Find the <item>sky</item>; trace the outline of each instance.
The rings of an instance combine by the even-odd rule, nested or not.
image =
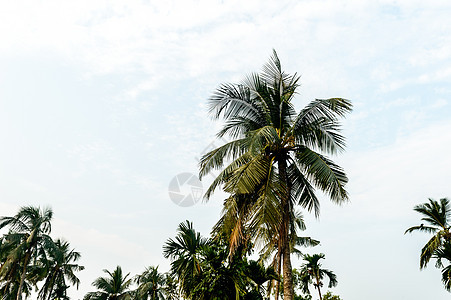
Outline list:
[[[22,205],[49,206],[54,210],[52,236],[65,238],[82,256],[80,263],[87,268],[78,274],[82,282],[78,290],[73,289],[69,292],[75,300],[92,290],[91,281],[119,265],[133,276],[152,264],[167,272],[170,264],[162,255],[162,246],[168,238],[175,236],[178,224],[189,219],[205,237],[220,216],[223,194],[218,193],[207,203],[199,202],[190,206],[180,206],[173,202],[168,191],[171,181],[182,173],[197,174],[199,157],[208,149],[224,142],[214,137],[221,124],[212,120],[206,108],[207,100],[221,82],[239,83],[248,73],[260,71],[275,49],[286,72],[301,74],[301,86],[294,102],[297,111],[315,98],[343,97],[352,101],[355,110],[343,121],[343,133],[347,138],[347,151],[333,159],[344,167],[349,177],[350,202],[337,207],[321,194],[321,214],[318,219],[304,211],[307,228],[305,234],[321,241],[321,245],[305,252],[327,254],[323,265],[337,274],[339,285],[331,291],[346,300],[413,299],[449,299],[440,281],[440,272],[432,262],[426,270],[419,271],[419,252],[429,237],[420,233],[404,235],[405,229],[420,223],[420,216],[412,210],[414,206],[433,198],[451,197],[450,175],[451,123],[451,1],[284,1],[206,1],[11,1],[2,3],[0,11],[0,131],[0,216],[12,216]],[[204,190],[215,174],[202,181]],[[293,267],[300,266],[301,261],[293,259]]]

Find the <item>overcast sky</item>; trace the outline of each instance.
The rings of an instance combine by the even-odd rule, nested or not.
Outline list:
[[[169,199],[168,186],[173,177],[184,172],[197,174],[197,159],[210,144],[219,145],[214,136],[220,125],[210,120],[206,110],[206,100],[221,82],[238,82],[248,73],[259,70],[276,48],[285,71],[301,74],[301,88],[294,104],[298,110],[315,98],[341,97],[353,100],[354,110],[343,123],[348,142],[347,152],[334,159],[344,167],[349,177],[350,203],[336,207],[323,196],[320,219],[305,212],[309,235],[321,241],[321,246],[307,251],[326,253],[324,266],[337,273],[339,284],[333,291],[345,300],[416,299],[449,299],[440,281],[440,272],[432,264],[425,271],[419,271],[419,252],[429,237],[420,233],[404,236],[405,229],[421,222],[412,207],[431,198],[451,197],[450,175],[451,123],[451,2],[447,1],[190,1],[55,1],[4,1],[0,9],[0,215],[13,215],[23,205],[50,205],[54,210],[53,236],[66,238],[82,255],[81,263],[87,268],[79,274],[82,283],[78,291],[72,290],[70,294],[77,298],[92,290],[91,281],[118,265],[134,275],[150,265],[159,265],[161,271],[169,271],[169,262],[162,257],[162,246],[167,239],[174,236],[177,225],[187,219],[193,221],[195,228],[207,235],[220,214],[223,195],[218,194],[208,204],[198,203],[191,207],[180,207]],[[294,268],[301,264],[294,259]]]

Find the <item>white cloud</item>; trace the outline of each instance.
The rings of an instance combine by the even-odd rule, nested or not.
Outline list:
[[[430,107],[431,109],[435,109],[442,108],[448,105],[448,101],[442,98],[439,99],[432,103]]]
[[[428,83],[447,80],[445,81],[448,82],[450,81],[448,80],[451,76],[451,66],[446,66],[446,67],[435,70],[431,73],[422,75],[418,78],[418,82],[421,83]]]

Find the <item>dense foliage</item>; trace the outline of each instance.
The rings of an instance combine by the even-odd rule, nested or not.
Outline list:
[[[0,296],[4,299],[15,299],[19,300],[30,295],[33,287],[39,287],[38,299],[67,299],[67,289],[72,285],[79,286],[79,280],[74,273],[85,268],[75,263],[81,258],[79,253],[70,248],[69,243],[61,239],[53,240],[50,235],[53,212],[50,208],[43,208],[28,206],[21,208],[14,217],[0,217],[0,229],[8,228],[8,232],[0,238]]]
[[[265,267],[262,262],[253,261],[248,259],[249,249],[239,248],[230,258],[227,239],[211,239],[204,238],[195,230],[191,222],[187,221],[179,225],[176,238],[168,240],[164,247],[164,256],[171,259],[171,273],[179,282],[182,295],[187,299],[263,299],[265,290],[264,284],[271,279],[279,279],[271,267]]]

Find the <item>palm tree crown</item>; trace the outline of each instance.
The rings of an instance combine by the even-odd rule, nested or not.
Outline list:
[[[149,266],[151,267],[146,268],[144,272],[136,276],[134,280],[138,286],[136,293],[136,299],[146,300],[148,299],[153,300],[165,299],[163,294],[165,282],[165,278],[164,274],[158,273],[158,267]]]
[[[202,237],[199,232],[195,231],[191,222],[186,221],[178,225],[176,240],[169,239],[163,247],[163,251],[165,258],[169,258],[172,260],[171,265],[171,270],[172,274],[176,275],[178,279],[182,293],[187,297],[192,291],[195,276],[201,273],[201,257],[203,248],[208,244],[208,240]]]
[[[323,287],[323,281],[324,277],[328,276],[329,282],[328,287],[331,288],[337,285],[337,281],[336,276],[333,272],[327,269],[323,269],[319,260],[325,258],[325,255],[321,253],[322,254],[302,255],[305,262],[301,267],[300,272],[300,279],[302,286],[303,292],[309,294],[309,284],[313,284],[313,286],[317,289],[319,294],[320,300],[322,299],[321,290],[322,285]]]
[[[429,203],[425,203],[414,206],[414,210],[422,215],[421,221],[423,221],[427,223],[411,227],[404,232],[406,233],[410,233],[414,231],[420,231],[434,234],[422,249],[420,257],[420,268],[425,268],[434,254],[434,252],[442,246],[446,242],[451,242],[450,224],[451,218],[451,207],[448,199],[443,198],[438,201],[429,198]]]
[[[128,287],[132,284],[132,279],[127,279],[129,273],[124,276],[121,267],[117,266],[115,270],[111,272],[105,269],[104,272],[109,275],[106,277],[99,277],[91,284],[99,290],[95,292],[91,292],[85,295],[84,300],[124,300],[131,299],[131,293]]]

